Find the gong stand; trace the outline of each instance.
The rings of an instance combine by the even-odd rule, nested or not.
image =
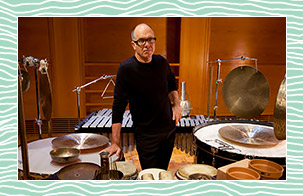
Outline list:
[[[97,82],[98,81],[104,79],[102,80],[109,78],[110,78],[110,79],[102,93],[101,96],[103,99],[108,98],[113,98],[111,97],[105,97],[103,96],[105,93],[108,87],[111,82],[112,82],[114,86],[115,84],[113,80],[113,77],[117,76],[115,75],[105,75],[105,74],[100,77],[79,87],[78,86],[72,91],[77,93],[77,99],[78,115],[78,125],[80,122],[80,92],[82,88],[86,88],[85,87]]]
[[[218,66],[217,71],[216,85],[215,98],[215,104],[213,108],[214,112],[214,119],[216,119],[216,113],[218,108],[217,103],[218,97],[218,93],[219,83],[223,82],[222,81],[221,77],[220,79],[220,74],[221,62],[227,61],[242,60],[242,61],[247,60],[251,60],[255,61],[255,65],[257,70],[257,59],[253,58],[245,57],[246,56],[242,56],[239,58],[227,59],[221,60],[223,59],[218,59],[214,61],[207,61],[207,63],[217,63]],[[209,94],[211,91],[211,86],[209,86]],[[210,83],[213,81],[209,81]]]

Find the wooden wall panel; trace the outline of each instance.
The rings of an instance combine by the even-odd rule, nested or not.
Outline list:
[[[19,17],[18,20],[18,60],[22,60],[22,56],[32,56],[39,59],[46,59],[50,60],[50,46],[49,37],[48,18],[38,17],[40,18],[32,17]],[[35,75],[34,67],[26,67],[29,73],[30,77],[30,82],[31,84],[29,90],[23,94],[24,107],[25,117],[26,120],[30,119],[34,119],[38,117],[37,112],[36,94]],[[52,64],[49,65],[49,70],[51,71]],[[24,64],[20,63],[22,69]],[[50,71],[50,76],[52,72]]]
[[[247,18],[243,17],[239,18],[238,17],[232,18],[227,17],[221,18],[211,18],[211,30],[209,56],[209,60],[238,58],[238,57],[244,56],[258,59],[258,68],[264,75],[269,82],[271,94],[270,95],[270,101],[266,109],[262,114],[271,115],[273,114],[274,106],[277,92],[286,71],[286,18],[276,17],[251,17]],[[229,62],[222,62],[221,71],[221,77],[224,80],[228,73],[234,68],[240,65],[245,65],[254,66],[254,61],[231,61]],[[227,109],[224,104],[222,96],[222,83],[219,88],[218,111],[217,115],[232,115]],[[212,93],[212,106],[214,105],[215,85],[215,78],[217,65],[213,64],[214,67]]]
[[[186,86],[187,92],[189,96],[190,101],[193,107],[192,114],[205,114],[207,109],[207,101],[208,91],[207,87],[208,81],[208,68],[207,63],[209,42],[210,22],[209,18],[182,18],[181,23],[181,30],[180,53],[180,77],[179,81],[181,82],[186,81]]]
[[[100,17],[98,18],[83,18],[84,50],[85,63],[96,63],[105,62],[103,63],[121,62],[134,55],[133,49],[131,46],[131,32],[136,25],[142,23],[146,23],[152,27],[157,38],[156,49],[155,54],[160,54],[166,57],[167,54],[166,49],[166,18],[161,17],[124,17],[108,18]]]
[[[52,43],[52,51],[53,76],[52,85],[53,83],[53,117],[56,118],[77,118],[78,114],[77,105],[77,100],[76,93],[71,91],[77,86],[81,86],[83,84],[82,77],[82,69],[80,61],[80,51],[78,19],[76,18],[52,18],[52,35],[51,39]],[[83,98],[81,100],[81,105],[85,104]]]

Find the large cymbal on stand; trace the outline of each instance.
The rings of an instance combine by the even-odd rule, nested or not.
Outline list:
[[[285,77],[281,84],[277,95],[274,111],[274,132],[277,139],[284,140],[286,139],[286,79]]]
[[[247,66],[241,66],[232,70],[227,76],[223,84],[223,99],[226,106],[230,112],[239,117],[246,118],[250,118],[255,117],[259,115],[263,112],[267,105],[269,101],[270,91],[269,85],[266,79],[262,73],[253,67]]]
[[[40,81],[39,87],[40,97],[40,102],[45,119],[48,121],[51,119],[52,111],[52,94],[50,82],[49,76],[47,72],[48,71],[41,71],[41,73],[39,77]]]

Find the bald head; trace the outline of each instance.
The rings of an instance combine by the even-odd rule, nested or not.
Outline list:
[[[154,35],[154,32],[152,28],[148,25],[144,23],[140,23],[142,24],[138,24],[132,31],[131,34],[131,38],[132,40],[136,40],[139,38],[137,37],[138,33],[143,32],[141,31],[151,30]]]
[[[152,60],[152,56],[155,50],[155,43],[156,37],[155,39],[154,33],[151,27],[145,23],[141,23],[134,28],[131,34],[131,38],[132,38],[131,44],[135,52],[135,56],[139,62],[148,63]]]

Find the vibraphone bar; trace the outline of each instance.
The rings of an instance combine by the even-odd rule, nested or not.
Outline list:
[[[75,131],[77,133],[100,133],[107,137],[111,140],[112,110],[104,108],[103,110],[93,112],[81,122],[76,126]],[[206,119],[203,115],[192,115],[187,118],[182,118],[178,123],[176,128],[175,147],[192,155],[194,154],[193,135],[193,128],[201,124],[205,123]],[[127,153],[129,149],[131,152],[135,146],[133,123],[130,112],[129,110],[126,110],[123,116],[122,127],[121,132],[120,143],[122,147],[123,153]]]

